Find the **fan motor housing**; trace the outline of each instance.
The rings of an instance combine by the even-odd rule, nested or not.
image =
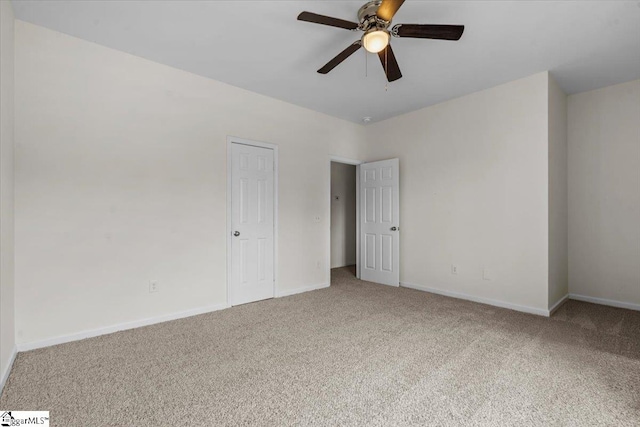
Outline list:
[[[381,0],[373,0],[375,1],[370,1],[361,7],[358,12],[358,19],[362,30],[366,31],[373,28],[387,28],[390,23],[382,20],[377,16],[377,12],[382,2]]]

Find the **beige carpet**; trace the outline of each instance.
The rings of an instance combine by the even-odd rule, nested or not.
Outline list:
[[[394,288],[357,281],[349,269],[334,270],[331,288],[257,303],[204,315],[19,354],[0,400],[0,409],[51,411],[52,426],[174,426],[263,425],[435,425],[640,426],[640,313],[571,301],[549,319],[402,288]]]

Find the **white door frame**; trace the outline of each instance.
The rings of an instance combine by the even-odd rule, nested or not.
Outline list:
[[[331,187],[331,163],[333,162],[357,166],[356,167],[356,278],[360,279],[360,194],[360,165],[365,162],[362,161],[338,156],[330,155],[328,163],[329,173],[329,189],[328,210],[329,214],[328,241],[329,243],[326,260],[327,270],[327,283],[331,283],[331,204],[332,200]]]
[[[278,203],[279,197],[278,193],[279,189],[278,181],[279,171],[279,164],[278,145],[270,143],[249,140],[232,136],[227,136],[227,195],[226,199],[227,209],[227,228],[226,226],[227,242],[227,306],[231,306],[230,295],[232,283],[231,284],[232,261],[232,176],[232,144],[240,144],[263,148],[272,149],[274,153],[274,236],[273,242],[274,246],[274,256],[273,260],[274,264],[274,297],[278,297]]]

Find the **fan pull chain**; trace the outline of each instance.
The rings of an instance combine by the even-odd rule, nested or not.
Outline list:
[[[389,47],[385,48],[385,78],[387,79],[385,83],[385,92],[389,91],[388,90],[388,64],[387,60],[388,56],[388,48]]]
[[[368,55],[366,49],[365,52],[365,77],[368,77]]]

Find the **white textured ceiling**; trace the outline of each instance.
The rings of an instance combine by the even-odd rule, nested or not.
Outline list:
[[[377,121],[549,69],[566,93],[574,93],[640,78],[640,1],[406,1],[394,19],[396,23],[465,24],[465,33],[459,42],[415,39],[392,39],[393,47],[404,77],[385,88],[386,80],[377,56],[365,53],[363,48],[327,75],[316,74],[316,70],[359,37],[360,33],[298,21],[296,15],[305,10],[355,21],[357,10],[365,1],[94,1],[39,1],[13,0],[16,18],[90,41],[351,121],[358,122],[368,115]]]

